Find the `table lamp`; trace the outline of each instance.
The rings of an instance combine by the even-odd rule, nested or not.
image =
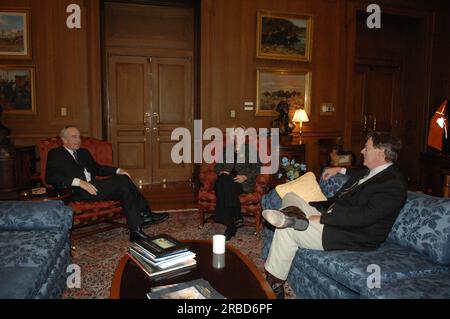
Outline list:
[[[299,144],[302,144],[302,123],[304,122],[308,122],[309,120],[308,116],[304,109],[297,109],[295,112],[293,119],[293,122],[298,122],[299,124],[299,138],[300,136]]]

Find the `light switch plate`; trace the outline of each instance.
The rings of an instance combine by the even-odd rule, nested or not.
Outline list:
[[[320,115],[333,115],[335,110],[333,103],[321,103],[320,106]]]

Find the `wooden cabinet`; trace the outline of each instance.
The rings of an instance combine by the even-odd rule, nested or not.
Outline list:
[[[437,196],[449,197],[450,165],[450,155],[445,155],[432,152],[422,152],[420,155],[421,179],[421,185],[424,192],[430,195]]]
[[[18,198],[18,191],[31,186],[31,177],[35,172],[35,167],[36,159],[34,146],[2,146],[0,150],[0,200],[13,199]]]
[[[284,143],[280,144],[280,148],[279,152],[280,160],[284,157],[286,157],[290,160],[294,159],[296,163],[306,163],[306,144],[300,144]]]

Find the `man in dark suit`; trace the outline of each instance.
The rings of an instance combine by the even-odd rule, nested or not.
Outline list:
[[[325,202],[312,202],[308,203],[294,193],[288,193],[283,199],[282,209],[278,210],[263,210],[263,216],[267,221],[277,227],[265,266],[268,280],[272,288],[279,298],[284,298],[283,284],[287,277],[293,259],[298,248],[320,250],[349,250],[364,251],[376,249],[385,241],[400,211],[406,200],[407,186],[404,178],[395,165],[401,146],[401,142],[388,133],[380,132],[369,133],[364,149],[360,152],[364,155],[364,164],[368,169],[346,169],[338,167],[326,169],[323,174],[323,179],[328,179],[338,173],[349,175],[350,179],[333,198]]]
[[[97,163],[88,150],[80,147],[81,143],[80,132],[75,126],[67,126],[61,130],[60,136],[63,142],[63,146],[49,150],[46,168],[46,182],[57,187],[63,186],[71,186],[74,194],[73,200],[90,201],[117,200],[121,202],[130,232],[130,241],[141,239],[148,237],[142,230],[142,226],[161,222],[168,218],[168,214],[155,214],[151,212],[148,204],[132,181],[128,172],[120,168],[101,165]],[[95,176],[111,176],[110,178],[98,180]]]

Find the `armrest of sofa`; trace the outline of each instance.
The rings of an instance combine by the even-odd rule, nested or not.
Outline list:
[[[349,177],[348,175],[344,175],[339,173],[325,181],[321,176],[319,184],[324,195],[328,198],[330,198],[334,196],[344,184],[348,181]]]
[[[72,225],[72,217],[73,213],[71,208],[64,205],[62,201],[47,201],[43,202],[21,201],[5,201],[0,203],[0,230],[69,230]]]

